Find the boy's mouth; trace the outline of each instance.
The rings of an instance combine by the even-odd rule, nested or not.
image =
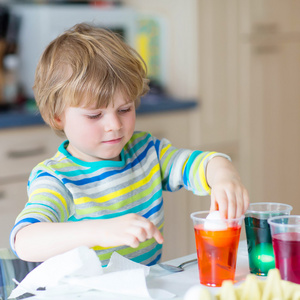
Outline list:
[[[118,143],[122,140],[122,136],[121,138],[114,139],[103,141],[103,143],[108,144],[114,144]]]

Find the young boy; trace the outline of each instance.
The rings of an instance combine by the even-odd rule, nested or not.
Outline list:
[[[11,234],[11,247],[21,259],[31,261],[43,261],[50,257],[82,245],[94,248],[103,264],[107,265],[113,250],[137,262],[149,265],[158,263],[162,251],[164,218],[162,190],[175,191],[183,186],[198,195],[208,195],[211,191],[211,210],[219,209],[224,217],[233,218],[241,216],[247,208],[249,203],[248,194],[241,182],[237,172],[227,156],[219,153],[195,151],[174,148],[167,139],[159,140],[147,132],[135,132],[135,109],[138,105],[140,97],[148,91],[148,82],[143,61],[137,53],[113,33],[84,24],[78,24],[51,42],[44,52],[37,66],[34,88],[36,101],[43,119],[58,133],[66,136],[67,140],[61,144],[55,156],[40,163],[33,169],[28,182],[28,203],[18,217]]]

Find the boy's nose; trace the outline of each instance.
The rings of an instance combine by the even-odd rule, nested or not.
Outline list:
[[[108,116],[105,122],[105,129],[106,131],[119,130],[122,128],[122,124],[120,118],[115,114],[113,114]]]

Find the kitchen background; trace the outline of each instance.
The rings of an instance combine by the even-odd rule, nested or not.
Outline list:
[[[119,31],[129,43],[140,52],[148,64],[152,87],[150,95],[144,98],[137,117],[137,129],[151,131],[155,136],[169,138],[175,146],[195,149],[220,151],[229,154],[238,169],[253,202],[267,201],[289,203],[294,207],[292,214],[300,214],[300,23],[300,0],[163,0],[83,1],[40,1],[7,1],[1,0],[0,49],[1,64],[0,91],[0,247],[8,247],[8,235],[17,214],[26,202],[26,184],[29,173],[35,164],[54,154],[61,140],[46,127],[36,113],[31,89],[36,62],[47,43],[63,30],[78,22],[87,21]],[[175,193],[164,193],[166,215],[164,260],[195,252],[193,227],[189,216],[192,211],[209,209],[209,197],[197,197],[189,192],[182,190]]]

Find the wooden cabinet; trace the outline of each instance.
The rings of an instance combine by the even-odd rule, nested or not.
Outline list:
[[[10,178],[25,178],[27,179],[31,170],[36,164],[53,155],[54,155],[58,145],[63,140],[54,134],[51,129],[45,126],[31,126],[33,127],[28,127],[13,129],[9,129],[0,131],[1,148],[0,153],[1,168],[0,177],[0,182],[4,180],[6,181]]]
[[[300,161],[299,157],[300,149],[300,120],[299,116],[300,108],[300,42],[296,40],[283,40],[275,38],[271,40],[258,40],[246,43],[241,43],[241,81],[240,150],[240,157],[243,162],[241,171],[249,189],[252,201],[257,202],[264,201],[273,202],[282,202],[290,204],[294,207],[293,214],[300,214],[300,207],[298,199],[300,194]]]
[[[239,19],[241,24],[239,34],[239,88],[240,107],[239,122],[240,126],[239,137],[241,172],[253,202],[281,202],[291,204],[294,208],[292,214],[300,214],[300,207],[298,199],[300,192],[300,160],[298,155],[300,148],[300,137],[298,133],[300,129],[300,120],[299,116],[300,106],[300,21],[299,17],[300,11],[300,0],[248,0],[239,2]]]
[[[253,33],[254,34],[264,34],[285,33],[300,32],[300,20],[299,16],[300,12],[300,0],[242,0],[238,2],[240,11],[239,18],[240,29],[242,33],[247,34]]]
[[[27,201],[27,197],[26,190],[27,183],[24,179],[23,181],[7,183],[5,184],[0,184],[0,229],[1,227],[0,236],[0,248],[5,248],[9,247],[9,235],[13,226],[18,213],[20,213]]]
[[[189,148],[189,138],[188,133],[189,123],[188,121],[192,113],[193,112],[187,111],[180,111],[178,112],[172,112],[152,114],[137,116],[137,119],[135,129],[141,131],[145,131],[149,132],[156,137],[160,139],[165,138],[169,139],[175,147],[180,147]]]
[[[300,192],[300,160],[297,155],[300,149],[300,120],[299,116],[300,106],[300,18],[300,0],[261,0],[202,0],[198,2],[199,33],[199,95],[201,99],[201,109],[194,119],[198,126],[194,131],[196,147],[202,149],[208,148],[227,153],[231,155],[250,194],[250,201],[255,202],[264,201],[289,203],[294,206],[293,214],[300,214],[298,199]],[[193,199],[190,205],[196,207]]]
[[[45,159],[54,155],[57,150],[58,145],[63,141],[53,133],[50,128],[43,126],[32,126],[23,128],[0,130],[0,139],[1,143],[0,154],[0,226],[0,247],[9,247],[9,235],[18,213],[20,213],[27,201],[27,181],[31,171],[34,166]]]
[[[237,17],[237,0],[229,0],[225,1],[213,0],[198,1],[198,15],[199,23],[198,27],[199,67],[198,90],[201,106],[197,116],[195,115],[193,121],[198,126],[190,126],[194,137],[195,146],[206,145],[211,145],[215,146],[220,144],[237,141],[238,132],[238,105],[239,101],[238,96],[238,64],[237,60],[238,54],[238,39],[237,32],[238,28]]]

